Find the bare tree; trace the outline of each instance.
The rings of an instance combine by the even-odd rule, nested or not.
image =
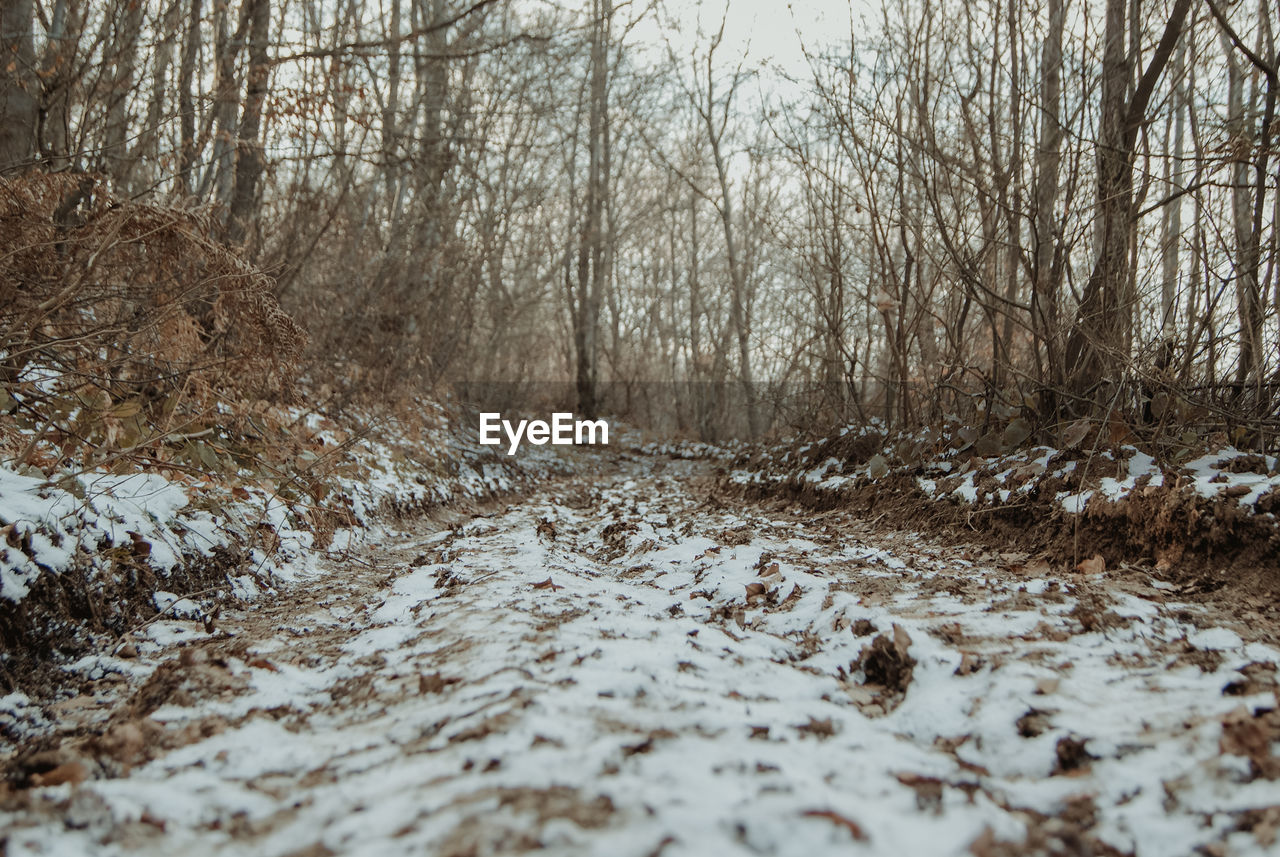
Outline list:
[[[0,113],[0,173],[31,164],[35,151],[36,127],[38,103],[33,32],[33,0],[7,0],[0,9]]]

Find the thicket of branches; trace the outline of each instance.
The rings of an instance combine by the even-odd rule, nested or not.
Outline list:
[[[591,0],[567,8],[518,0],[6,0],[0,32],[0,170],[92,171],[121,195],[164,205],[207,206],[208,232],[274,276],[276,296],[311,331],[310,379],[343,395],[401,397],[448,384],[493,406],[575,405],[709,438],[878,418],[895,427],[947,418],[990,425],[1019,418],[1041,429],[1089,415],[1141,432],[1227,427],[1238,444],[1270,445],[1280,422],[1280,308],[1276,13],[1270,0],[1105,0],[888,0],[835,46],[811,51],[808,76],[780,87],[727,45],[719,11],[704,13],[704,30],[678,33],[673,7]]]

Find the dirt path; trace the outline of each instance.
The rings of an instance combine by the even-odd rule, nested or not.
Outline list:
[[[1128,578],[1124,590],[1098,577],[1059,573],[1018,556],[974,556],[832,513],[724,507],[700,488],[696,463],[628,459],[605,475],[551,486],[535,497],[444,530],[424,524],[326,568],[282,598],[221,618],[212,635],[196,622],[157,622],[136,659],[93,657],[77,665],[97,689],[62,705],[63,748],[25,764],[42,781],[89,776],[87,782],[0,792],[4,854],[482,855],[527,853],[630,855],[828,854],[1272,854],[1280,815],[1276,665],[1280,652],[1261,629],[1200,606],[1176,603],[1147,580]]]

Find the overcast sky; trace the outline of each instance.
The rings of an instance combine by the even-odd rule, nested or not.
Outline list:
[[[847,42],[850,29],[851,6],[860,14],[877,0],[799,0],[793,3],[776,0],[667,0],[662,15],[664,23],[662,31],[678,51],[689,51],[699,29],[708,37],[719,28],[721,20],[725,18],[725,39],[719,53],[723,64],[736,64],[745,52],[748,66],[774,65],[789,73],[803,76],[805,68],[801,42],[811,50],[828,45],[834,41]],[[647,22],[636,29],[636,38],[662,42],[656,23]],[[676,19],[678,30],[673,32],[664,25],[671,18]]]

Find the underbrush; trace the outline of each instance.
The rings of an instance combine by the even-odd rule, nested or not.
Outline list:
[[[0,182],[0,338],[0,668],[0,688],[30,687],[34,676],[60,659],[106,643],[120,650],[157,615],[185,612],[213,624],[225,599],[255,597],[306,571],[317,557],[347,551],[381,513],[415,514],[442,504],[513,489],[521,478],[511,465],[461,442],[456,415],[435,401],[417,400],[398,412],[335,410],[331,399],[304,404],[309,389],[333,390],[330,380],[298,380],[307,335],[276,303],[273,279],[213,239],[206,212],[119,200],[97,192],[93,176],[32,174]]]

